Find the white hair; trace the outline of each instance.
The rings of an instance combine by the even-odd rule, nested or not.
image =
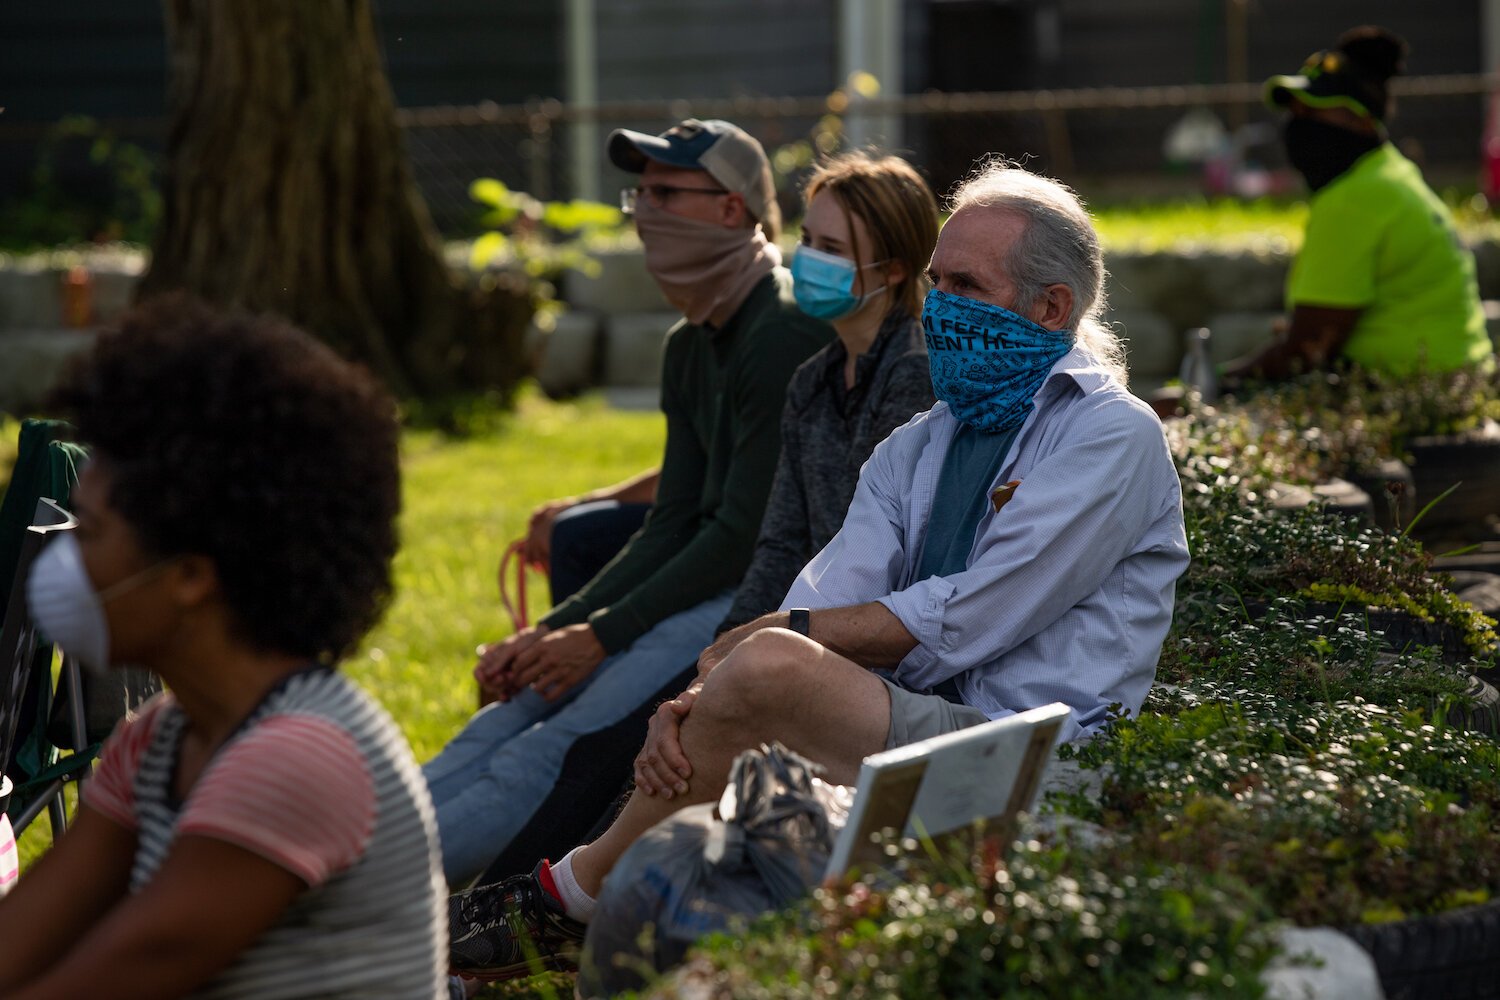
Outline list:
[[[1071,290],[1074,304],[1066,322],[1080,344],[1124,385],[1128,378],[1123,343],[1102,319],[1106,306],[1105,271],[1099,239],[1081,199],[1071,188],[1053,179],[1036,175],[998,156],[983,163],[959,185],[949,200],[950,214],[979,206],[1013,212],[1025,221],[1025,228],[1012,246],[1004,265],[1017,290],[1017,311],[1028,309],[1043,297],[1048,286],[1061,283]]]

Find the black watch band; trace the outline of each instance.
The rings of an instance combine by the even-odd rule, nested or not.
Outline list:
[[[810,636],[810,610],[805,608],[789,609],[789,629],[805,636]]]

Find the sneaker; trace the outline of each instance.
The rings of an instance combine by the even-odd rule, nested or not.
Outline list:
[[[540,863],[531,875],[518,876],[449,896],[450,971],[467,977],[492,981],[536,974],[543,971],[576,970],[579,948],[588,927],[568,917],[559,898],[543,886],[546,862]]]

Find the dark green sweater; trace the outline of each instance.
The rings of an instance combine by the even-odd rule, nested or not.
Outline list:
[[[721,330],[680,322],[668,332],[663,361],[662,407],[667,423],[667,440],[656,499],[642,529],[591,582],[541,620],[552,628],[588,621],[608,653],[621,651],[662,619],[689,608],[739,583],[749,564],[779,457],[781,413],[787,386],[794,369],[832,339],[832,328],[803,314],[794,303],[790,274],[779,268],[760,283]]]

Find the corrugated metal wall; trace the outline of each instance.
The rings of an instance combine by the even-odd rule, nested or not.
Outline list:
[[[1220,82],[1226,80],[1228,0],[904,0],[907,91],[1057,88]],[[599,98],[605,101],[746,95],[820,96],[837,86],[837,0],[596,0]],[[0,6],[0,192],[3,199],[27,170],[42,125],[68,113],[157,123],[125,135],[148,146],[160,141],[164,113],[165,49],[159,0],[72,0],[65,4],[16,1]],[[565,37],[563,0],[374,0],[396,101],[406,107],[561,98],[564,92]],[[1046,169],[1061,133],[1080,179],[1162,171],[1161,138],[1181,111],[1071,112],[1064,118],[1013,116],[911,120],[903,140],[942,187],[981,153],[1031,154]],[[1296,68],[1304,56],[1350,25],[1375,19],[1412,41],[1411,74],[1464,73],[1480,70],[1480,0],[1246,0],[1244,58],[1250,79]],[[419,178],[448,190],[461,213],[466,179],[489,174],[512,183],[566,195],[571,187],[563,144],[537,155],[540,145],[508,134],[481,138],[457,130],[407,136]],[[1395,136],[1417,139],[1431,163],[1467,171],[1476,162],[1482,99],[1467,97],[1415,101],[1392,125]],[[790,119],[757,126],[770,147],[803,134],[810,122]],[[666,121],[613,122],[656,130]],[[604,191],[620,179],[606,169]],[[1242,113],[1268,122],[1257,108]]]
[[[160,143],[166,110],[166,48],[160,0],[72,0],[65,4],[26,2],[0,3],[0,137],[0,199],[22,181],[31,164],[40,126],[70,114],[141,121],[143,128],[123,128],[123,136],[153,149]],[[558,96],[562,90],[563,40],[561,5],[555,0],[374,0],[374,11],[385,50],[390,82],[398,104],[408,106],[493,102],[505,104]]]
[[[1223,0],[908,0],[909,88],[942,90],[1119,87],[1229,82],[1231,4]],[[1408,75],[1478,73],[1482,68],[1480,0],[1417,3],[1404,0],[1249,0],[1244,4],[1244,63],[1249,81],[1296,70],[1311,51],[1330,45],[1343,30],[1361,23],[1379,23],[1406,37],[1411,46]],[[1182,110],[1070,113],[1064,123],[1075,172],[1095,178],[1112,173],[1139,173],[1162,169],[1161,139]],[[1040,169],[1056,169],[1046,122],[1037,118],[1003,121],[989,131],[961,122],[934,122],[912,135],[911,143],[930,161],[935,178],[948,179],[985,151],[1032,155]],[[1424,100],[1391,122],[1393,138],[1414,140],[1429,163],[1460,169],[1476,162],[1483,100],[1475,96]],[[1228,120],[1270,121],[1272,116],[1258,108],[1218,110]]]

